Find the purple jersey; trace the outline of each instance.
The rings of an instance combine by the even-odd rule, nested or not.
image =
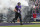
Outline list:
[[[19,14],[20,12],[21,14],[21,6],[17,6],[15,7]]]

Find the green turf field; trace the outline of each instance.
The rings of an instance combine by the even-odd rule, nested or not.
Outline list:
[[[18,26],[0,26],[1,27],[40,27],[40,25],[20,25]]]

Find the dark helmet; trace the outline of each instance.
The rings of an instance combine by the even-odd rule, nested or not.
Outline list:
[[[18,4],[21,4],[19,1]]]

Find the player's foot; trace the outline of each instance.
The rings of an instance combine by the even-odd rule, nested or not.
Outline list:
[[[24,24],[19,24],[22,25]]]
[[[14,22],[15,24],[15,21]]]
[[[20,25],[23,25],[22,21],[21,23],[20,21]]]
[[[10,21],[11,23],[13,22],[11,21]]]
[[[14,19],[13,22],[15,23]]]

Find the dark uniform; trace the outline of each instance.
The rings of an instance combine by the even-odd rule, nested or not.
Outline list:
[[[14,24],[16,19],[17,21],[18,16],[20,20],[20,24],[22,24],[21,13],[21,6],[17,6],[14,8],[18,11],[16,12],[15,13],[15,18],[13,20]]]

